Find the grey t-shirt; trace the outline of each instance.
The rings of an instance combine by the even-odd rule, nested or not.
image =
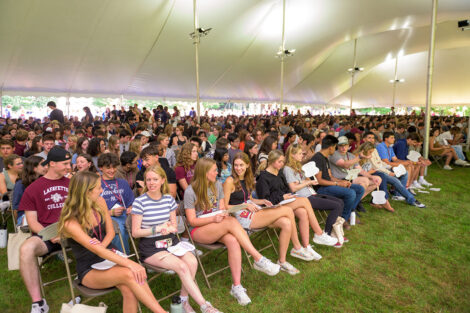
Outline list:
[[[330,165],[331,163],[331,171],[333,176],[338,179],[345,179],[347,175],[347,172],[345,168],[340,167],[336,165],[337,164],[335,163],[341,159],[348,161],[346,160],[351,160],[355,158],[356,156],[348,151],[345,155],[342,155],[339,151],[335,151],[333,155],[329,157]],[[350,169],[354,168],[359,164],[357,163],[350,167]]]
[[[283,170],[284,171],[284,175],[288,184],[295,182],[300,182],[306,179],[306,178],[302,172],[302,174],[298,172],[293,170],[290,166],[285,166]],[[315,194],[313,188],[304,187],[296,192],[299,196],[304,197],[308,197],[314,194]]]
[[[184,205],[185,209],[196,209],[196,216],[198,217],[199,215],[206,214],[218,211],[219,207],[219,201],[224,199],[224,195],[222,185],[218,180],[215,184],[217,195],[213,194],[210,188],[208,190],[208,196],[212,204],[212,208],[208,210],[203,211],[195,207],[196,199],[196,195],[191,185],[190,184],[184,193]]]

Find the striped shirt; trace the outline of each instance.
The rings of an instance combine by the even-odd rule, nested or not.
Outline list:
[[[159,200],[155,200],[151,198],[146,193],[138,197],[133,202],[131,214],[142,215],[142,219],[141,228],[146,229],[162,224],[170,220],[170,212],[171,212],[177,209],[177,204],[173,198],[167,194],[162,196]],[[156,237],[162,235],[160,233],[156,233],[153,237],[152,235],[146,237],[149,238]]]

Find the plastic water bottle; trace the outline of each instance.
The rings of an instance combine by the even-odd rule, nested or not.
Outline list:
[[[0,248],[6,248],[7,244],[8,232],[6,228],[7,228],[6,222],[5,224],[1,225],[0,228]]]
[[[184,312],[181,299],[178,295],[176,295],[172,297],[172,301],[171,305],[170,310],[171,313],[184,313]]]
[[[352,211],[354,212],[351,212],[350,219],[350,225],[352,226],[356,225],[356,212]]]

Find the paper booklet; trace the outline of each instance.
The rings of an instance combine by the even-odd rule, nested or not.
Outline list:
[[[169,252],[174,255],[179,256],[183,256],[185,253],[193,251],[195,248],[191,243],[183,241],[180,241],[179,243],[173,246],[168,247],[167,250]]]
[[[54,223],[44,228],[40,231],[39,231],[38,235],[40,235],[43,241],[47,241],[52,239],[58,236],[58,223]]]
[[[98,270],[106,270],[111,268],[117,264],[113,262],[105,259],[104,261],[96,263],[91,265],[92,268]],[[118,255],[123,257],[128,258],[129,256],[125,254],[118,250],[113,249],[112,251]]]

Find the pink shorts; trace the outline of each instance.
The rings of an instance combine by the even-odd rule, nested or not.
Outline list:
[[[194,233],[199,227],[194,227],[190,232],[191,237],[192,237]]]

